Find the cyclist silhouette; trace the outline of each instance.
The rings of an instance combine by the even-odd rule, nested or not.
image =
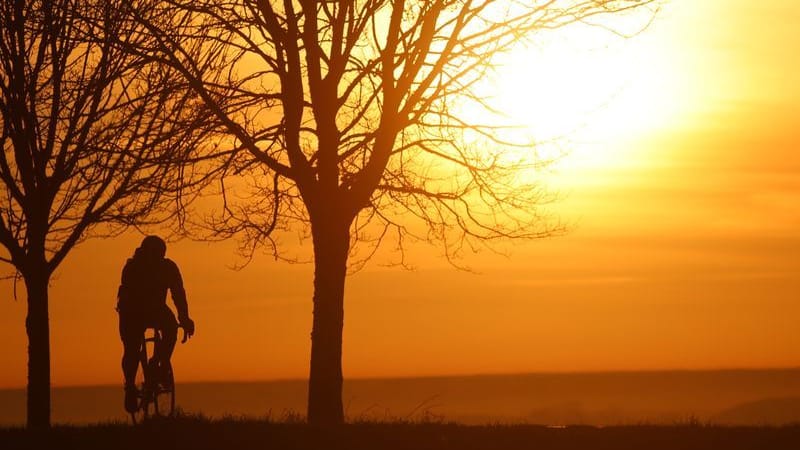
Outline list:
[[[124,348],[122,366],[125,382],[125,409],[130,413],[137,409],[135,380],[139,362],[138,357],[146,329],[151,327],[160,330],[162,337],[147,368],[155,377],[164,379],[159,369],[167,368],[177,340],[178,326],[183,327],[188,338],[194,334],[194,322],[189,318],[187,301],[180,272],[177,265],[171,260],[165,257],[167,244],[160,237],[151,235],[144,238],[132,257],[128,259],[123,269],[118,294],[119,329]],[[166,302],[167,289],[170,293],[178,313],[178,321]]]

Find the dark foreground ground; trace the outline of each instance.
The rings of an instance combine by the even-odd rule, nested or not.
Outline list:
[[[582,426],[555,428],[531,425],[470,426],[434,423],[364,423],[332,428],[317,428],[299,423],[278,423],[266,421],[225,419],[211,421],[200,418],[183,418],[151,422],[135,427],[120,423],[83,426],[59,426],[45,432],[28,431],[20,428],[0,428],[0,450],[45,449],[129,449],[146,450],[169,449],[220,449],[224,450],[271,449],[298,449],[342,450],[379,449],[385,450],[470,449],[603,450],[640,449],[644,450],[675,449],[685,450],[698,449],[754,449],[763,450],[800,449],[800,426],[772,427],[724,427],[693,424],[669,426],[623,426],[599,428]]]

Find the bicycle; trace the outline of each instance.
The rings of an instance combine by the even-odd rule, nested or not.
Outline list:
[[[161,331],[153,327],[145,329],[145,335],[139,353],[139,369],[137,373],[135,383],[138,408],[130,414],[133,424],[139,424],[151,417],[173,417],[175,410],[175,392],[174,373],[171,365],[171,361],[167,361],[168,367],[157,371],[149,365],[155,348],[162,340]],[[185,328],[183,331],[182,345],[188,338]],[[163,379],[157,379],[155,372],[161,372]],[[153,335],[148,335],[151,330]]]

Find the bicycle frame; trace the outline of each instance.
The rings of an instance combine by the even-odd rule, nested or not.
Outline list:
[[[138,406],[137,411],[130,413],[133,423],[137,425],[151,416],[164,417],[169,417],[174,414],[175,404],[175,389],[174,376],[170,362],[167,361],[168,366],[165,372],[168,374],[168,379],[155,382],[154,375],[151,371],[149,362],[152,357],[156,347],[160,342],[162,338],[160,330],[151,327],[146,329],[139,352],[139,368],[141,372],[141,379],[137,374],[137,388]],[[187,338],[185,330],[182,342],[186,342]],[[152,329],[152,336],[148,335]]]

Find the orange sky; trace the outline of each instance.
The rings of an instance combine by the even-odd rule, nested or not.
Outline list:
[[[552,178],[565,197],[556,210],[573,228],[567,236],[507,247],[509,258],[482,253],[465,260],[478,274],[457,272],[440,259],[438,250],[420,246],[411,254],[416,272],[371,265],[347,280],[344,367],[346,377],[547,371],[800,366],[800,87],[795,79],[800,67],[800,4],[793,1],[671,0],[651,28],[629,45],[639,46],[638,63],[660,76],[631,82],[629,89],[657,93],[615,116],[621,121],[652,115],[658,118],[637,127],[620,127],[575,151]],[[311,265],[286,265],[262,256],[239,273],[226,268],[237,261],[232,244],[202,244],[185,241],[171,244],[168,253],[181,267],[198,331],[191,343],[176,350],[176,373],[180,381],[297,378],[307,376],[311,314]],[[141,238],[131,235],[111,241],[91,241],[74,251],[58,272],[51,290],[53,385],[121,383],[115,301],[120,269]],[[26,374],[25,305],[23,285],[15,303],[9,283],[3,284],[0,305],[0,387],[24,387]],[[588,149],[593,152],[592,164],[580,164]]]

